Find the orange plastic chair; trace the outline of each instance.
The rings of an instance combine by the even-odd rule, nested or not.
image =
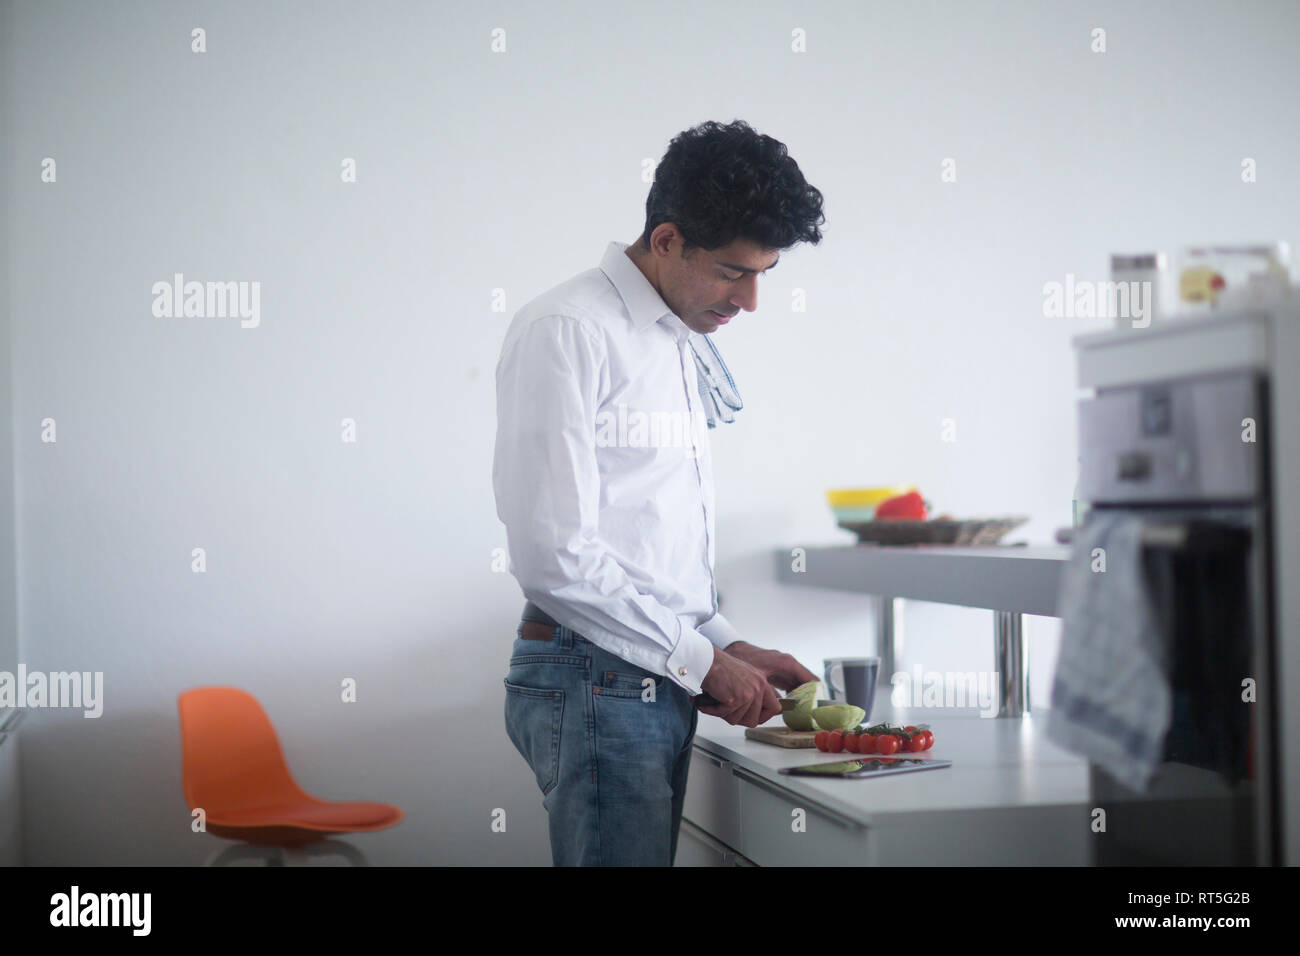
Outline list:
[[[200,687],[183,692],[178,698],[183,752],[183,789],[190,809],[204,809],[208,833],[257,845],[289,847],[321,840],[330,834],[381,830],[395,825],[405,817],[401,809],[386,803],[320,800],[304,792],[294,780],[285,761],[273,726],[258,701],[248,693],[233,687]]]

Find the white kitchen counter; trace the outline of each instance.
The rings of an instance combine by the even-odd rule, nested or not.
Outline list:
[[[1087,762],[1045,740],[1045,714],[1020,718],[981,718],[976,711],[900,709],[890,718],[893,723],[929,723],[937,738],[934,747],[919,757],[952,760],[951,767],[873,779],[828,779],[779,775],[778,769],[812,762],[833,762],[854,756],[781,748],[744,738],[744,728],[701,714],[683,815],[712,841],[758,865],[1087,865],[1091,826]],[[804,810],[805,831],[792,827],[796,809]]]

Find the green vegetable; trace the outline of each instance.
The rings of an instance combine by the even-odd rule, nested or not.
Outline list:
[[[811,699],[815,700],[819,694],[821,685],[820,681],[814,680],[803,684],[788,693],[786,696],[791,699]]]
[[[854,727],[859,724],[866,715],[865,710],[856,706],[844,704],[834,704],[812,708],[811,715],[818,729],[833,730],[846,730]]]
[[[790,729],[798,731],[811,731],[816,729],[811,712],[811,707],[805,708],[801,705],[798,709],[782,713],[782,719]]]
[[[821,685],[821,681],[810,681],[796,688],[787,695],[787,699],[798,700],[797,706],[791,710],[782,713],[783,720],[789,728],[799,731],[810,731],[815,729],[812,717],[812,711],[815,707]]]

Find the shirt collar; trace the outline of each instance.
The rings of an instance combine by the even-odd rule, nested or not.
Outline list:
[[[635,330],[642,331],[663,320],[667,329],[679,339],[685,338],[691,331],[667,305],[641,270],[626,254],[628,244],[615,241],[609,243],[600,265],[601,269],[620,294]]]

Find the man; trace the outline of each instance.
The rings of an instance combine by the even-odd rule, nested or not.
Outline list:
[[[530,301],[513,317],[497,368],[498,425],[493,473],[498,515],[505,525],[512,570],[527,600],[505,680],[507,734],[533,770],[545,800],[554,865],[672,865],[698,710],[746,726],[759,726],[780,712],[778,694],[816,677],[788,654],[751,646],[719,612],[714,574],[714,490],[707,429],[698,427],[702,419],[730,421],[740,402],[725,366],[706,336],[757,304],[758,277],[777,264],[781,250],[821,239],[822,194],[808,183],[783,144],[739,122],[704,123],[675,137],[655,173],[642,234],[631,246],[611,242],[600,264]]]

